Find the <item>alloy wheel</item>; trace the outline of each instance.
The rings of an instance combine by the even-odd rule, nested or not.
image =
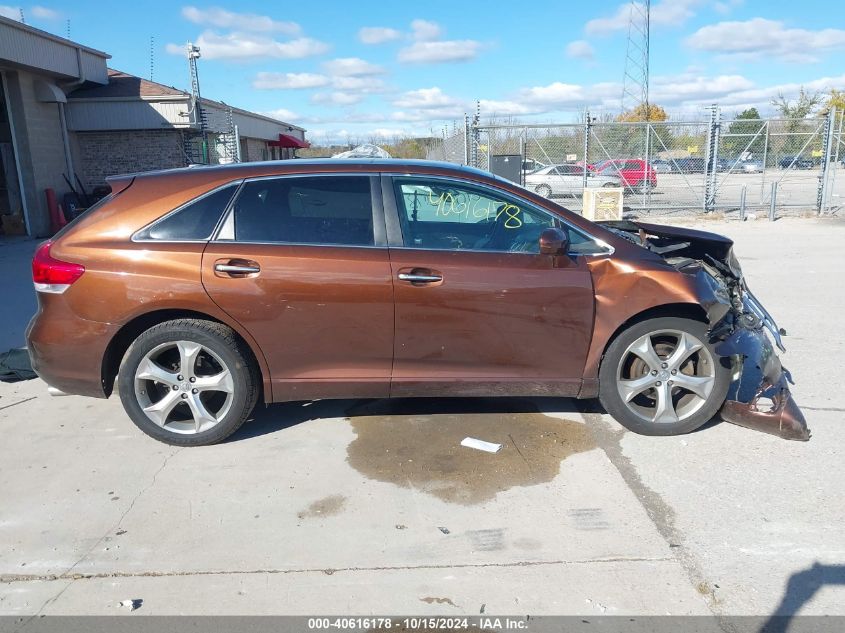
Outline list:
[[[662,424],[678,423],[690,418],[706,403],[716,383],[716,370],[713,357],[705,344],[691,333],[676,330],[661,330],[646,334],[635,340],[622,354],[617,371],[617,390],[625,406],[635,415],[644,421]]]
[[[184,434],[194,434],[207,431],[217,425],[225,416],[231,407],[234,394],[234,383],[231,370],[217,353],[207,347],[193,341],[179,340],[158,345],[146,354],[138,365],[134,375],[135,395],[139,405],[146,416],[155,424],[169,431]]]

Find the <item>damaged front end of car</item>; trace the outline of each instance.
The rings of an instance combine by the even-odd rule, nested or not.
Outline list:
[[[791,440],[806,441],[811,437],[804,416],[790,393],[791,375],[781,364],[772,343],[785,352],[782,338],[786,333],[776,325],[771,316],[749,290],[733,251],[733,242],[724,236],[689,229],[626,221],[602,223],[605,227],[655,253],[680,272],[693,277],[696,294],[707,314],[711,342],[719,356],[730,360],[733,376],[726,400],[720,412],[722,418],[729,422]]]

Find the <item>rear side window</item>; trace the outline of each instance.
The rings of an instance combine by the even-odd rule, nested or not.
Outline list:
[[[202,241],[210,238],[221,216],[224,212],[238,187],[236,183],[218,189],[191,202],[143,230],[135,237],[139,239],[173,241]]]
[[[329,245],[374,246],[373,213],[369,178],[357,176],[300,176],[257,180],[245,183],[234,204],[234,237],[236,241]]]

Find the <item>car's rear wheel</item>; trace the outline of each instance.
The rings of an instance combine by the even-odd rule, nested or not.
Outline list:
[[[535,193],[545,198],[551,198],[552,192],[551,187],[542,183],[535,188]]]
[[[691,432],[704,424],[714,416],[725,400],[731,377],[730,368],[722,363],[707,340],[707,325],[696,320],[674,317],[663,317],[640,322],[621,333],[608,347],[600,368],[600,399],[607,412],[629,430],[646,435],[673,435]]]
[[[142,333],[134,342],[127,353],[121,366],[118,379],[120,397],[127,414],[144,433],[167,444],[186,446],[210,445],[223,440],[237,430],[247,418],[258,398],[259,378],[257,370],[233,331],[222,324],[194,319],[181,319],[161,323]]]

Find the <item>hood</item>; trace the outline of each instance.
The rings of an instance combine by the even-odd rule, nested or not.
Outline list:
[[[705,261],[717,267],[724,273],[739,279],[742,271],[733,253],[733,241],[725,236],[714,233],[681,227],[653,224],[643,222],[626,220],[598,221],[601,226],[622,237],[666,259],[686,258]]]

